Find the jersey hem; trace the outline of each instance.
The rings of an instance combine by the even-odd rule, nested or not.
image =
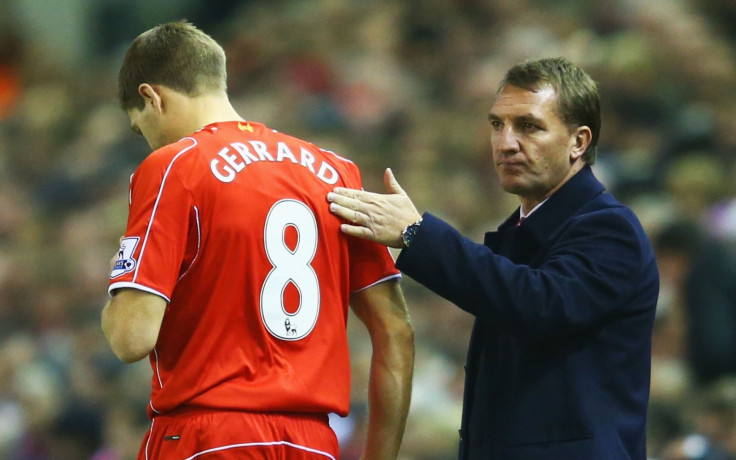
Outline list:
[[[396,279],[400,280],[402,276],[400,273],[396,273],[398,274],[391,275],[380,279],[364,287],[355,290],[350,293],[356,293],[367,289],[380,283],[385,282],[392,279]]]
[[[151,293],[158,296],[163,298],[168,304],[170,301],[169,297],[158,291],[149,287],[137,283],[131,282],[116,282],[109,285],[108,292],[111,296],[114,290],[122,288],[131,288],[146,292]]]

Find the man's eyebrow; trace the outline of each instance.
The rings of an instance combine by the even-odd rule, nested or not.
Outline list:
[[[510,117],[515,121],[519,121],[526,122],[531,121],[538,122],[542,121],[540,118],[530,113],[526,113],[528,114],[517,115]],[[489,113],[488,116],[489,121],[499,120],[502,118],[497,115],[493,113]]]
[[[526,122],[541,122],[542,120],[538,117],[531,114],[525,114],[517,117],[515,118],[519,121]]]

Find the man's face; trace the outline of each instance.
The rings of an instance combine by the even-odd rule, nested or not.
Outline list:
[[[132,108],[127,111],[131,124],[131,129],[144,137],[151,148],[155,150],[179,139],[180,138],[170,133],[172,129],[165,113],[163,113],[148,101],[142,109]]]
[[[575,132],[571,132],[558,114],[556,106],[557,96],[553,88],[548,85],[541,86],[536,92],[509,85],[506,85],[498,94],[489,114],[491,129],[490,141],[492,148],[494,164],[504,190],[519,196],[526,211],[545,199],[571,176],[572,163],[583,154],[575,149],[577,141]]]

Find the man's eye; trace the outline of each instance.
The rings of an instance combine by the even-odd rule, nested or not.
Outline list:
[[[499,129],[502,127],[502,123],[499,121],[491,121],[490,123],[491,127],[495,129]]]

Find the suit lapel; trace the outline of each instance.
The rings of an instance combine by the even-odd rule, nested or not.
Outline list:
[[[604,191],[603,185],[595,178],[590,167],[586,166],[550,197],[548,201],[527,218],[521,226],[516,226],[519,214],[518,208],[505,222],[501,224],[496,232],[486,232],[484,243],[496,253],[505,256],[515,263],[526,264],[530,263],[539,250],[548,240],[553,233],[580,208],[596,196]]]

